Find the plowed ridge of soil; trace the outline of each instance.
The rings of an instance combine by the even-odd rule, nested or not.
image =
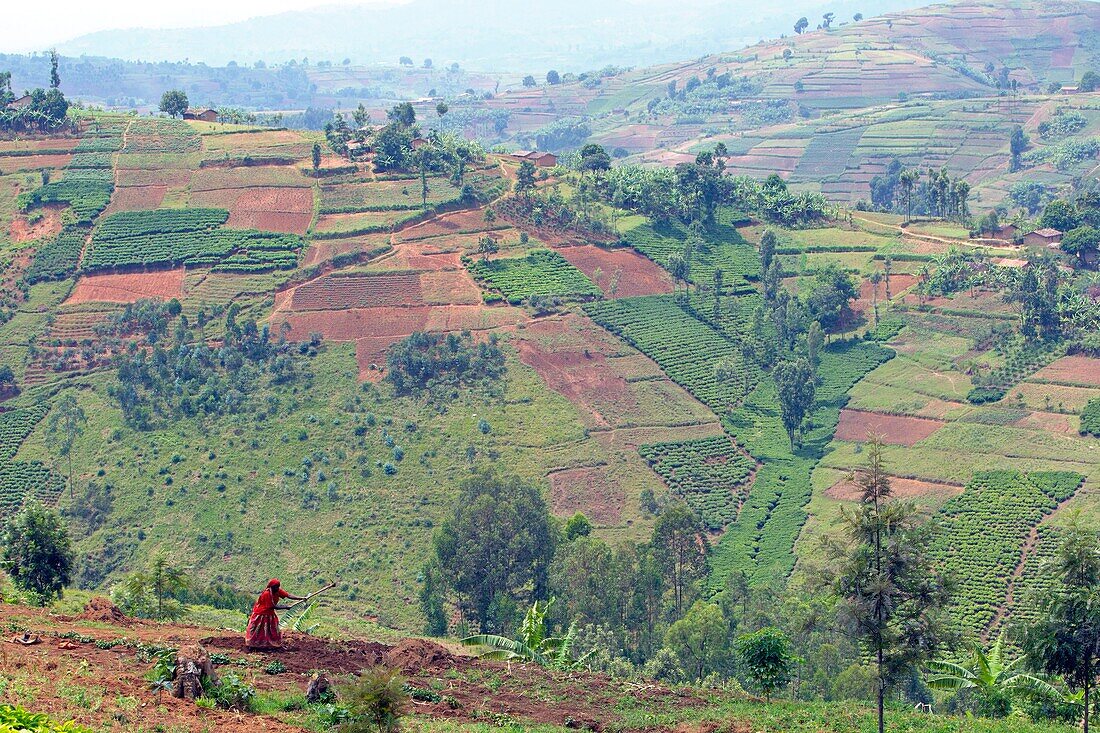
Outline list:
[[[666,270],[630,249],[617,249],[609,250],[591,245],[564,247],[557,250],[563,257],[596,283],[607,296],[616,298],[673,293],[673,283]],[[597,269],[601,274],[596,277]]]
[[[936,495],[948,498],[962,494],[964,490],[962,486],[897,477],[891,477],[890,482],[893,497],[901,499]],[[846,501],[858,501],[861,497],[862,491],[853,480],[845,479],[836,483],[824,492],[828,498]]]
[[[142,299],[151,298],[165,300],[182,297],[185,269],[181,268],[145,273],[105,274],[88,275],[81,277],[66,302],[70,304],[87,302],[132,303]]]
[[[1061,358],[1041,369],[1033,375],[1033,379],[1067,384],[1091,386],[1100,386],[1100,359],[1076,355]]]
[[[945,424],[941,421],[923,418],[892,415],[848,409],[844,409],[841,413],[839,422],[835,435],[837,439],[856,442],[866,441],[875,436],[880,437],[884,443],[899,445],[911,446],[931,435]]]
[[[291,310],[337,310],[383,306],[420,305],[424,304],[419,278],[416,274],[355,274],[327,276],[304,284],[295,289],[290,304]]]
[[[148,210],[158,208],[162,202],[168,190],[168,185],[149,185],[145,186],[129,186],[116,188],[109,206],[104,215],[120,211]]]

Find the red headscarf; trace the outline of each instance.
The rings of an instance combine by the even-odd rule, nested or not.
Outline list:
[[[275,578],[273,578],[269,581],[268,586],[270,588],[279,587],[281,584],[279,580]]]

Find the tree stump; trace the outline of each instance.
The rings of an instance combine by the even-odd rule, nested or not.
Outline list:
[[[190,700],[194,700],[203,694],[203,679],[207,680],[211,684],[217,684],[217,678],[207,652],[201,645],[183,646],[176,654],[176,665],[173,677],[172,693],[174,697]]]
[[[311,677],[308,683],[306,691],[306,701],[312,704],[324,701],[331,693],[331,683],[327,676],[324,672],[316,672]]]

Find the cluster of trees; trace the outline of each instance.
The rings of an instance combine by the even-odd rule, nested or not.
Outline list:
[[[946,167],[936,170],[929,167],[926,178],[922,178],[920,170],[904,168],[898,159],[893,158],[883,173],[875,176],[870,181],[871,205],[875,210],[904,213],[908,222],[913,214],[935,216],[967,223],[970,216],[968,205],[971,185],[961,178],[951,176]]]
[[[184,91],[178,89],[166,90],[162,95],[159,107],[160,111],[172,117],[182,117],[189,107],[189,99]]]
[[[58,71],[58,57],[55,51],[50,51],[50,85],[48,89],[38,88],[25,92],[30,98],[28,103],[15,107],[8,107],[16,98],[11,86],[12,75],[10,71],[0,72],[0,130],[9,131],[49,131],[61,127],[66,121],[69,103],[59,88],[61,81]]]
[[[320,341],[320,335],[312,335],[310,341],[295,345],[287,341],[288,328],[284,325],[278,338],[274,340],[267,325],[261,327],[251,318],[238,323],[239,306],[232,303],[225,312],[224,337],[219,345],[210,345],[203,330],[210,319],[201,310],[196,319],[199,332],[196,336],[187,317],[178,311],[179,302],[164,304],[142,303],[143,310],[156,312],[163,307],[166,315],[173,316],[175,327],[170,337],[165,336],[169,322],[163,317],[152,319],[148,325],[140,322],[119,326],[144,337],[151,348],[140,347],[137,340],[131,340],[127,348],[114,358],[117,369],[116,382],[109,387],[109,394],[117,400],[128,423],[138,429],[150,429],[163,421],[202,415],[238,414],[251,409],[250,397],[266,384],[286,384],[312,377],[300,369],[298,355],[315,354]],[[263,408],[255,412],[258,420],[278,413],[278,398],[271,395]]]
[[[1090,190],[1080,193],[1074,200],[1056,199],[1046,204],[1039,220],[1040,226],[1057,229],[1065,234],[1060,245],[1063,251],[1078,258],[1080,263],[1091,267],[1095,267],[1100,250],[1100,191]]]
[[[1003,664],[1000,646],[988,654],[979,648],[972,665],[943,661],[963,642],[952,634],[945,611],[954,586],[933,561],[930,549],[931,527],[913,504],[894,498],[881,443],[870,442],[865,465],[854,476],[861,493],[856,506],[844,512],[840,529],[823,548],[821,563],[788,583],[784,577],[754,587],[738,572],[717,588],[707,582],[708,539],[700,522],[683,503],[662,506],[648,542],[612,547],[594,535],[588,519],[579,514],[562,523],[551,516],[538,489],[518,479],[480,473],[463,483],[453,515],[436,531],[433,556],[424,570],[420,599],[430,635],[458,634],[470,645],[493,647],[495,657],[524,659],[566,670],[580,665],[622,676],[642,675],[670,681],[738,679],[766,697],[790,685],[793,698],[875,700],[881,716],[890,699],[902,696],[911,702],[933,702],[932,689],[951,691],[949,710],[1004,717],[1016,706],[1038,718],[1081,716],[1082,706],[1069,703],[1058,682],[1089,695],[1100,667],[1100,551],[1096,533],[1074,528],[1067,535],[1039,623],[1013,631],[1025,652],[1020,661]],[[990,673],[988,660],[996,658],[998,667]]]
[[[459,387],[479,385],[490,391],[494,388],[494,383],[504,375],[506,369],[505,358],[496,334],[491,334],[486,341],[475,340],[469,332],[442,334],[438,333],[416,332],[390,348],[387,358],[387,378],[399,395],[426,393],[435,403],[443,404],[457,396]]]
[[[729,153],[720,142],[714,151],[700,154],[694,163],[682,163],[673,168],[643,168],[639,166],[617,166],[598,178],[597,189],[604,200],[615,207],[629,209],[645,215],[657,222],[666,222],[677,219],[685,223],[699,222],[706,227],[713,226],[717,210],[723,206],[731,206],[739,211],[757,213],[767,220],[788,226],[805,226],[824,220],[833,209],[821,195],[808,192],[792,193],[782,178],[774,174],[761,182],[746,176],[730,176],[725,174],[725,160]]]

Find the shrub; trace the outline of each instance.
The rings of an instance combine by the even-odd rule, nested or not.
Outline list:
[[[1092,435],[1096,437],[1100,437],[1100,398],[1094,398],[1087,403],[1080,416],[1080,433],[1083,435]]]
[[[233,673],[225,673],[217,684],[209,687],[205,692],[204,697],[211,701],[218,708],[240,712],[250,712],[256,692],[254,688],[245,682],[237,675]]]
[[[400,719],[404,715],[409,696],[405,689],[405,681],[396,671],[380,667],[376,667],[362,672],[359,679],[340,689],[340,696],[348,710],[349,720],[339,726],[340,733],[366,733],[371,730],[386,733],[398,730]]]
[[[10,731],[22,733],[91,733],[91,729],[78,725],[72,721],[57,724],[44,714],[31,713],[20,707],[0,703],[0,731]]]

